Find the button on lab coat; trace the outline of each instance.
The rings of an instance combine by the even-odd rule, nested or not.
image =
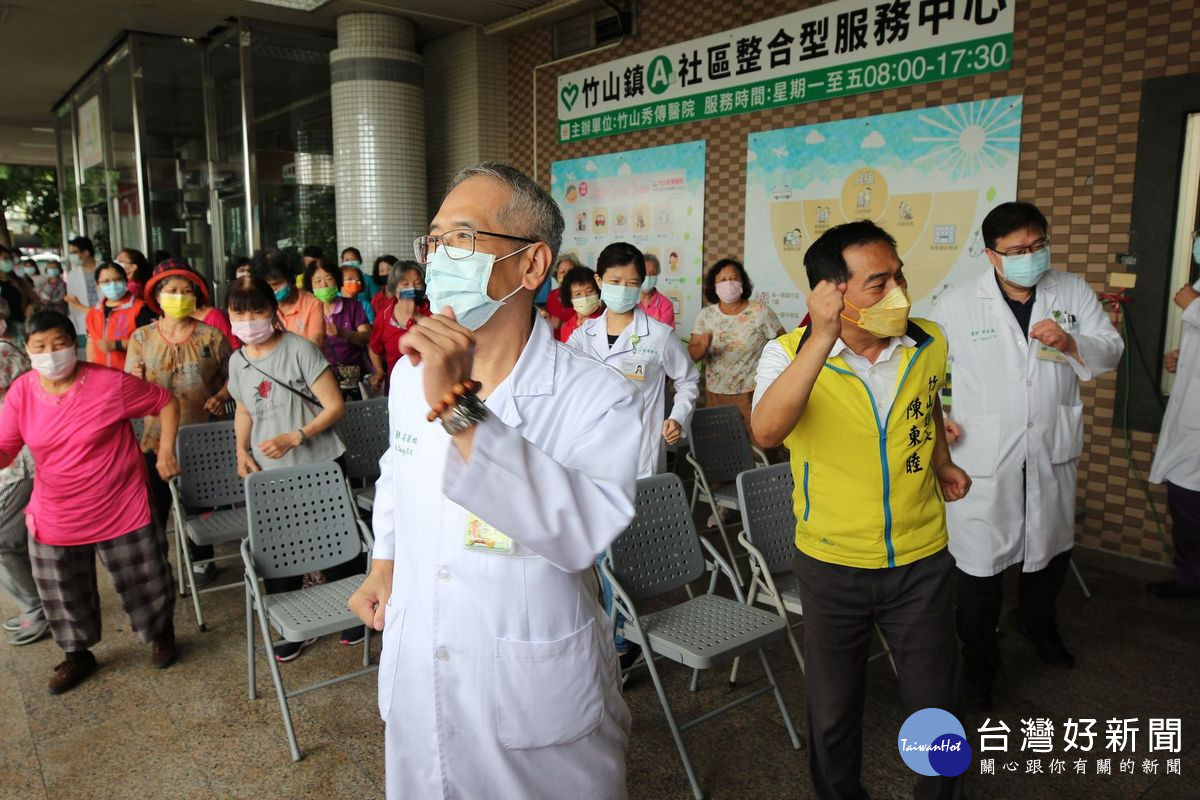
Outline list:
[[[489,418],[476,426],[471,459],[466,464],[440,425],[427,423],[421,368],[403,359],[393,368],[389,408],[390,446],[383,459],[373,516],[376,558],[394,559],[393,587],[386,607],[379,676],[378,706],[386,725],[387,796],[391,800],[428,800],[432,798],[625,798],[625,762],[630,716],[621,694],[612,630],[598,602],[592,563],[632,520],[641,405],[634,389],[619,374],[553,340],[549,327],[537,323],[511,375],[488,396]],[[465,547],[467,532],[488,524],[512,539],[511,555]]]
[[[1124,346],[1094,292],[1080,276],[1052,270],[1037,283],[1029,330],[1042,320],[1055,319],[1075,339],[1082,362],[1040,359],[1041,344],[1024,336],[990,268],[976,280],[953,289],[938,300],[933,315],[948,335],[952,398],[950,417],[962,428],[962,439],[950,448],[952,459],[972,477],[973,485],[966,498],[946,505],[950,549],[960,570],[984,578],[1022,561],[1026,572],[1042,570],[1052,558],[1073,546],[1077,466],[1083,443],[1083,413],[1078,384],[1117,368]],[[1026,464],[1026,480],[1022,485],[1022,464]]]
[[[1159,483],[1167,481],[1186,489],[1200,492],[1200,299],[1196,299],[1182,313],[1183,326],[1177,367],[1172,392],[1164,418],[1150,475],[1150,482]],[[1193,288],[1200,292],[1200,281],[1196,281]]]
[[[638,388],[642,399],[641,445],[638,460],[637,475],[640,479],[666,470],[665,443],[662,433],[664,414],[666,379],[674,380],[675,394],[670,418],[684,428],[694,408],[699,390],[699,374],[685,347],[670,327],[651,318],[639,307],[635,307],[633,320],[621,333],[611,349],[608,344],[607,311],[595,319],[588,319],[571,334],[568,344],[619,370]]]

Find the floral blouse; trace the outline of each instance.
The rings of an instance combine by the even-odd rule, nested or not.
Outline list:
[[[757,365],[765,344],[778,336],[782,326],[774,312],[764,303],[752,300],[738,315],[725,315],[715,303],[701,309],[694,326],[693,335],[700,333],[713,333],[712,342],[703,359],[707,391],[716,394],[742,394],[754,391]]]

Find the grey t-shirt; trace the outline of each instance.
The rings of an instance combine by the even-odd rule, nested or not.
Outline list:
[[[284,433],[293,432],[315,419],[322,409],[299,395],[316,398],[311,387],[329,365],[322,351],[310,341],[296,334],[285,332],[274,348],[265,357],[250,359],[244,348],[235,352],[229,363],[229,390],[234,399],[246,408],[253,420],[251,437],[252,451],[256,462],[263,470],[337,459],[346,449],[337,435],[330,429],[289,450],[279,459],[268,458],[259,450],[258,444]],[[291,391],[276,382],[285,382],[296,391]]]

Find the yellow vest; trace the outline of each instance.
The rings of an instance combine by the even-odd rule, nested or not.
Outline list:
[[[931,410],[945,376],[947,344],[936,325],[922,319],[910,319],[906,335],[917,343],[914,347],[900,346],[901,360],[896,397],[886,418],[880,418],[869,389],[840,356],[828,359],[818,376],[802,416],[784,442],[790,451],[795,484],[794,505],[797,522],[795,543],[799,550],[820,561],[857,568],[884,568],[908,564],[935,553],[947,546],[947,530],[939,484],[932,466],[936,429]],[[808,328],[799,328],[776,339],[793,359],[808,335]]]

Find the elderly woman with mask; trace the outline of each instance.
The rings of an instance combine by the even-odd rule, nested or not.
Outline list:
[[[0,413],[0,468],[11,464],[27,444],[37,465],[32,496],[26,511],[33,575],[53,637],[65,656],[48,681],[51,693],[58,694],[73,688],[93,673],[98,665],[90,650],[101,636],[100,604],[95,574],[97,556],[108,571],[132,629],[144,643],[153,643],[151,662],[157,669],[171,666],[176,655],[173,622],[174,595],[171,568],[152,521],[146,486],[146,468],[128,421],[136,417],[159,416],[161,428],[156,470],[164,481],[180,473],[175,455],[180,406],[167,390],[123,372],[77,361],[75,328],[67,317],[45,310],[29,319],[26,345],[33,369],[12,382]],[[103,476],[106,491],[97,491],[97,477]]]
[[[392,300],[384,306],[386,313],[378,316],[372,330],[368,353],[374,369],[371,378],[373,388],[378,391],[389,385],[391,371],[403,355],[399,341],[416,323],[419,318],[432,316],[425,294],[424,269],[414,261],[398,261],[391,269],[388,280],[387,295]]]

